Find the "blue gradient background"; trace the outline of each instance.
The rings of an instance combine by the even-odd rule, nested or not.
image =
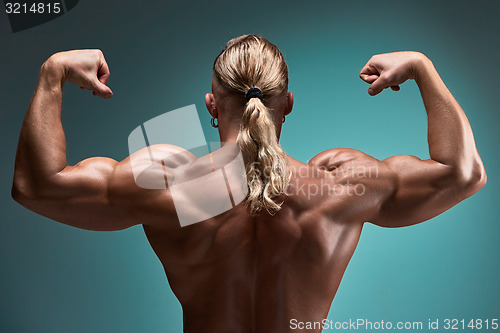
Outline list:
[[[30,212],[11,200],[10,193],[16,146],[22,120],[35,88],[39,67],[47,57],[58,51],[80,48],[102,48],[112,71],[110,86],[116,94],[112,100],[102,100],[69,84],[64,88],[63,121],[68,143],[68,162],[73,164],[87,157],[104,155],[120,160],[127,156],[127,136],[138,124],[167,111],[195,103],[209,141],[218,140],[217,132],[209,126],[209,116],[204,107],[204,93],[209,92],[212,62],[228,39],[246,33],[261,34],[282,49],[290,69],[290,89],[295,95],[295,106],[284,127],[281,142],[288,153],[305,162],[320,151],[335,147],[353,147],[381,159],[399,153],[428,158],[425,111],[414,81],[403,85],[400,92],[385,91],[375,98],[367,94],[368,85],[358,79],[358,72],[373,54],[402,50],[419,50],[431,58],[442,77],[467,114],[488,174],[488,184],[476,195],[427,223],[400,229],[385,229],[367,224],[330,311],[329,318],[338,321],[361,318],[376,321],[423,321],[425,330],[428,319],[461,318],[500,318],[499,206],[497,197],[499,160],[498,103],[500,8],[499,2],[425,1],[275,1],[147,2],[82,0],[72,11],[53,21],[13,35],[4,10],[0,14],[0,150],[1,161],[0,191],[0,332],[96,332],[182,332],[182,309],[167,284],[162,267],[149,246],[140,226],[117,232],[92,232],[65,226]]]

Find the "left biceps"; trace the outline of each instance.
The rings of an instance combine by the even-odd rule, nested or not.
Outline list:
[[[382,162],[386,164],[393,170],[397,178],[396,188],[392,196],[387,199],[380,208],[377,216],[370,220],[374,224],[385,227],[402,227],[417,224],[428,220],[442,213],[452,207],[465,198],[462,194],[454,179],[452,170],[447,166],[432,160],[421,160],[415,156],[405,155],[391,157]]]
[[[83,229],[101,231],[121,230],[138,224],[127,211],[125,205],[114,203],[110,195],[109,190],[118,162],[112,159],[101,157],[94,157],[82,161],[74,166],[68,166],[52,177],[48,183],[44,184],[43,195],[21,203],[28,208],[33,211],[61,223]]]

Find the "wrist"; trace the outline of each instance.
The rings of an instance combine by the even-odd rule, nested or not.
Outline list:
[[[40,68],[39,83],[45,86],[52,87],[59,86],[62,88],[66,79],[66,70],[64,65],[60,58],[59,54],[55,54],[45,61]]]
[[[412,72],[413,78],[416,82],[417,84],[422,81],[424,76],[428,73],[429,69],[433,68],[433,64],[432,64],[431,60],[422,53],[418,52],[416,52],[412,67]]]

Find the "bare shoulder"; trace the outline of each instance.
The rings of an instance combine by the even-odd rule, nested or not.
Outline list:
[[[175,210],[170,192],[168,188],[168,176],[172,169],[190,163],[196,159],[192,153],[180,147],[167,144],[158,144],[143,148],[135,152],[122,161],[117,164],[115,168],[109,184],[109,197],[116,204],[124,205],[128,207],[131,213],[139,215],[143,218],[161,216],[175,216]],[[148,224],[145,220],[142,224]]]
[[[373,166],[381,166],[382,162],[367,154],[355,149],[349,148],[334,148],[322,152],[314,156],[307,164],[320,167],[323,167],[330,171],[334,170],[342,166],[366,166],[364,167]]]
[[[334,148],[322,152],[314,156],[308,163],[308,165],[316,166],[324,169],[334,175],[336,181],[340,183],[345,182],[353,183],[370,181],[372,184],[382,186],[381,181],[386,181],[395,182],[395,176],[393,172],[384,161],[381,161],[365,153],[355,149],[349,148]]]
[[[162,163],[168,165],[174,165],[195,159],[195,156],[189,151],[181,147],[169,144],[157,144],[145,147],[135,152],[128,157],[124,162],[139,162]]]
[[[364,221],[374,214],[374,213],[383,202],[394,193],[397,183],[397,178],[392,169],[387,166],[386,163],[358,150],[349,148],[337,148],[324,151],[313,157],[307,164],[324,169],[328,176],[327,181],[335,190],[335,196],[332,196],[332,211],[335,211],[337,215],[349,220]]]

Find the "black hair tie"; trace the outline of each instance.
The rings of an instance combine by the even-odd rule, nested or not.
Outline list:
[[[245,98],[247,102],[252,98],[256,97],[262,100],[263,96],[263,95],[262,91],[258,88],[254,88],[256,87],[248,89],[245,95]]]

